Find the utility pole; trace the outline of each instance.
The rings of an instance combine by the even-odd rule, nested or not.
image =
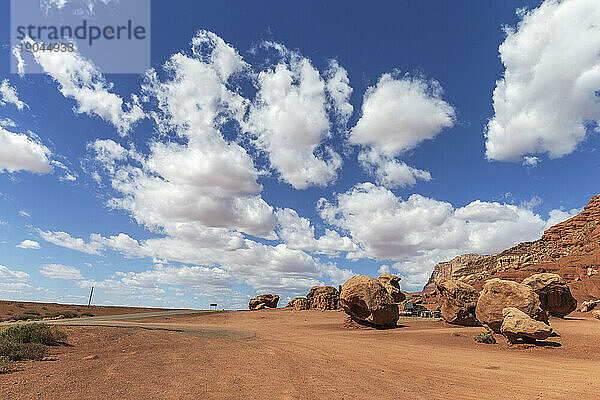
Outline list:
[[[91,305],[92,298],[93,294],[94,288],[92,285],[90,295],[88,303],[88,309]]]

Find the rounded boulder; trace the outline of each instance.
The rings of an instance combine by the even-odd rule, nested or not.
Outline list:
[[[500,333],[500,329],[504,318],[503,313],[503,309],[513,307],[520,310],[534,319],[548,324],[548,317],[546,312],[542,309],[539,297],[531,287],[516,282],[495,278],[486,281],[477,303],[475,314],[478,321],[496,333]]]
[[[395,326],[399,317],[398,307],[393,299],[381,282],[371,277],[363,275],[359,275],[351,278],[342,286],[342,290],[340,296],[340,305],[349,316],[355,320],[364,322],[379,326],[386,327]]]

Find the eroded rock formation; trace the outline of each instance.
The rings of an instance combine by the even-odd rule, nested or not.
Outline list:
[[[395,275],[387,273],[382,273],[377,279],[385,288],[392,297],[397,304],[406,300],[406,295],[401,291],[399,283],[401,278]]]
[[[306,297],[309,303],[309,309],[326,310],[334,310],[338,308],[339,296],[338,290],[331,286],[316,286],[312,287]]]
[[[486,281],[484,288],[480,295],[476,308],[476,317],[479,322],[487,327],[495,333],[500,333],[500,329],[504,318],[502,309],[514,307],[520,310],[536,320],[548,323],[548,318],[547,314],[541,307],[541,303],[539,297],[531,287],[512,281],[503,280],[495,278]]]
[[[306,297],[294,297],[286,306],[286,308],[293,308],[297,310],[306,310],[310,309],[310,304]]]
[[[445,321],[452,324],[468,326],[478,326],[479,324],[475,316],[475,311],[477,303],[480,294],[471,286],[465,283],[452,279],[438,278],[435,283],[440,296],[438,300],[442,317]]]
[[[342,290],[340,296],[340,305],[349,316],[355,320],[364,322],[383,327],[395,326],[399,317],[398,307],[395,303],[393,298],[379,281],[371,277],[363,275],[358,275],[351,278],[342,286]]]
[[[279,300],[279,296],[270,294],[263,294],[255,297],[250,300],[249,305],[249,310],[258,310],[266,308],[276,308]]]
[[[438,264],[423,291],[430,293],[436,290],[434,280],[440,277],[456,279],[470,284],[478,290],[482,288],[485,280],[493,277],[520,282],[532,275],[540,273],[556,273],[567,282],[573,296],[580,302],[600,298],[600,234],[600,195],[593,197],[581,213],[546,230],[540,239],[532,242],[525,242],[497,254],[485,255],[468,254],[456,257],[451,261]]]
[[[542,308],[552,315],[562,318],[572,312],[577,308],[577,301],[572,295],[566,281],[556,274],[546,273],[542,273],[533,275],[522,282],[523,284],[531,287],[538,295],[541,302]]]

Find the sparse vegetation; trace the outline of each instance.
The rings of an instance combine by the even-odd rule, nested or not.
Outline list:
[[[67,339],[67,334],[57,328],[42,324],[20,324],[7,327],[0,332],[0,373],[4,373],[14,371],[14,361],[31,360],[41,360],[48,354],[48,350],[47,346],[59,344]]]
[[[35,321],[45,319],[57,319],[74,318],[78,318],[82,316],[77,313],[69,311],[62,312],[56,313],[48,313],[41,315],[40,313],[33,311],[26,311],[20,315],[13,315],[10,313],[6,314],[10,317],[2,319],[0,317],[0,322],[5,321]],[[85,313],[81,315],[93,316],[94,315],[89,313]]]
[[[15,362],[8,357],[6,356],[0,356],[0,374],[12,372],[15,370]]]
[[[56,345],[67,340],[67,334],[56,327],[52,327],[45,324],[34,323],[32,324],[20,324],[9,326],[0,332],[0,340],[22,344],[35,343],[45,345]]]
[[[495,338],[491,332],[485,332],[477,335],[473,338],[476,342],[488,344],[495,344],[496,342]]]
[[[30,360],[40,360],[48,354],[48,350],[45,345],[37,343],[19,343],[6,340],[0,339],[0,357],[5,357],[9,360],[13,361]]]

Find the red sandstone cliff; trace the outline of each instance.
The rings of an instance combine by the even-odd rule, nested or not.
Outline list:
[[[593,197],[581,213],[546,230],[540,240],[523,243],[497,254],[482,256],[470,254],[456,257],[452,261],[438,264],[434,269],[432,276],[423,290],[429,293],[435,291],[434,279],[441,277],[454,278],[471,284],[480,290],[484,281],[493,277],[519,281],[535,273],[544,272],[557,273],[567,280],[573,294],[579,301],[600,298],[600,270],[600,194]]]

